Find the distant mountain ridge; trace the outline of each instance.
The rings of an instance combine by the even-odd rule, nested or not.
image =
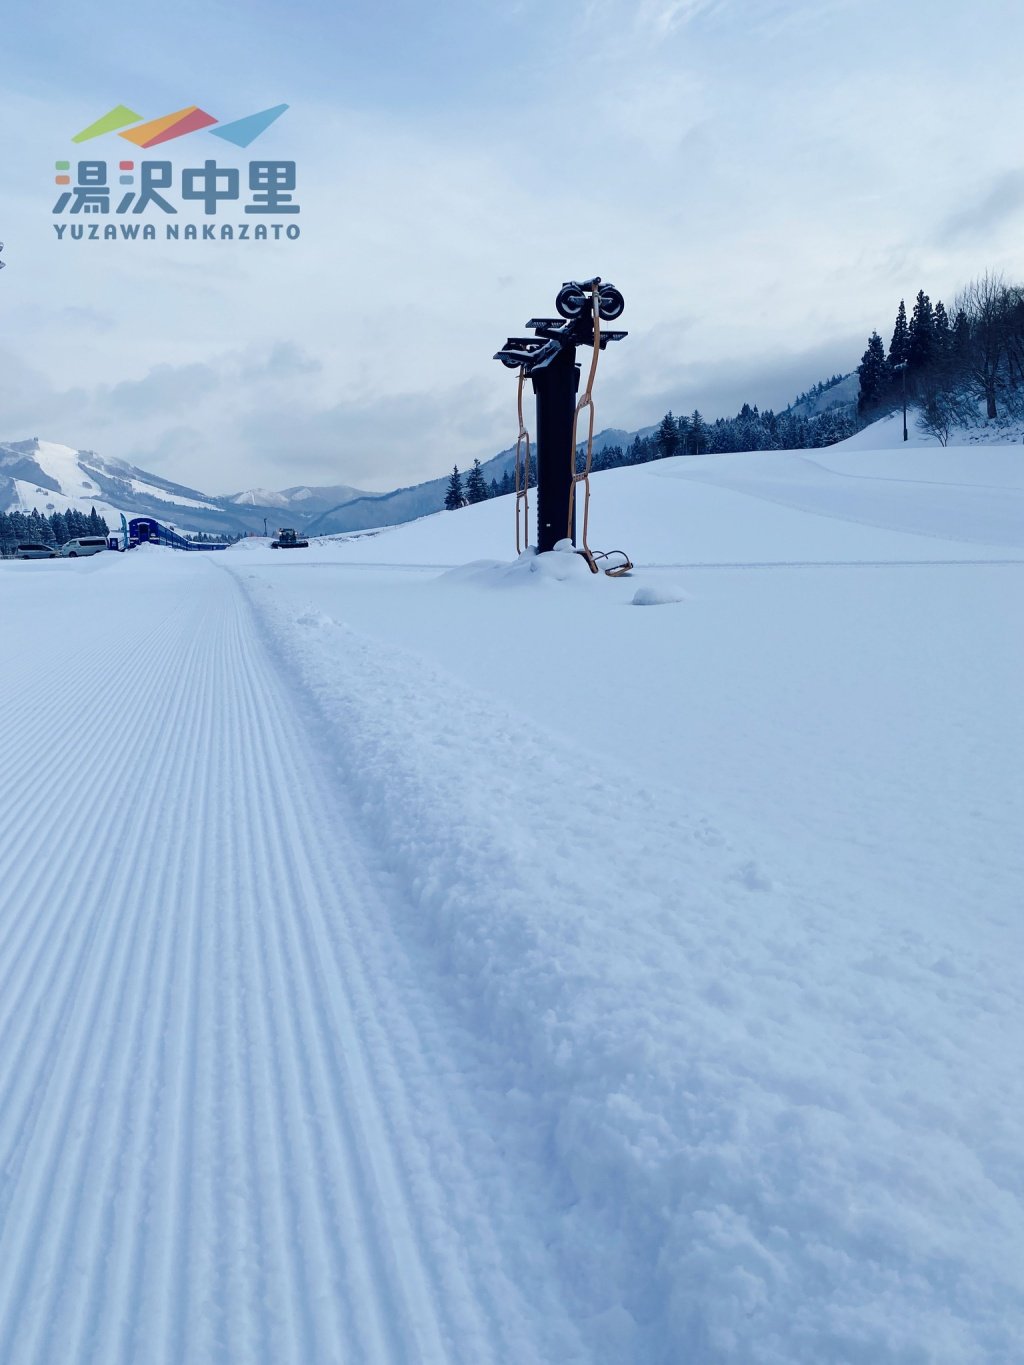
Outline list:
[[[264,533],[286,522],[309,534],[334,534],[402,523],[442,510],[449,471],[437,478],[380,494],[343,484],[321,486],[295,485],[280,491],[256,488],[229,495],[211,495],[153,474],[129,462],[35,438],[0,444],[0,510],[29,512],[34,508],[45,515],[75,509],[88,513],[92,506],[114,526],[122,513],[127,517],[153,515],[186,530],[220,534]],[[511,446],[481,465],[486,481],[499,481],[514,466],[515,452]],[[610,428],[595,437],[595,449],[628,443],[634,433]]]
[[[345,484],[318,486],[300,483],[279,491],[258,487],[227,495],[211,495],[151,473],[131,463],[35,439],[0,445],[0,510],[38,510],[46,515],[74,508],[87,512],[93,507],[115,525],[120,516],[154,515],[185,530],[221,534],[261,534],[287,523],[308,534],[335,534],[401,524],[442,510],[450,469],[433,479],[381,493],[370,492]],[[827,381],[792,404],[787,411],[809,417],[855,402],[858,377],[856,373]],[[648,437],[658,429],[652,425],[633,432],[616,428],[605,429],[594,437],[595,454],[613,445],[626,449],[636,437]],[[514,468],[515,448],[508,447],[480,465],[486,484],[499,483]]]
[[[340,503],[312,520],[305,529],[311,534],[335,534],[381,526],[396,525],[442,510],[450,471],[430,481],[380,494],[366,493]],[[505,473],[514,470],[515,448],[510,446],[480,465],[486,483],[500,483]],[[595,436],[594,450],[602,450],[609,445],[627,445],[634,434],[620,429],[608,428]]]
[[[219,533],[240,531],[239,518],[226,509],[226,501],[166,479],[122,460],[103,457],[92,451],[80,450],[36,438],[0,445],[0,508],[6,511],[37,509],[43,515],[77,509],[87,513],[92,507],[114,525],[120,516],[155,515],[188,529]]]

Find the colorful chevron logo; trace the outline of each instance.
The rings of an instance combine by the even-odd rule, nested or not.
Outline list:
[[[214,135],[242,148],[249,146],[290,107],[286,104],[281,104],[225,124],[220,124],[217,119],[197,106],[188,106],[173,113],[148,121],[125,105],[118,105],[72,138],[73,143],[81,143],[114,132],[144,150],[203,129],[208,129]]]

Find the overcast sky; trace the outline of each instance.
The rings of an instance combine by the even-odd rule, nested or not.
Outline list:
[[[596,392],[598,426],[636,427],[696,406],[708,417],[731,414],[744,400],[778,408],[818,379],[855,366],[873,327],[888,341],[897,301],[921,288],[948,303],[959,286],[988,267],[1024,277],[1024,5],[1012,0],[592,0],[325,0],[320,4],[180,0],[157,15],[125,1],[14,3],[0,19],[0,234],[8,267],[0,276],[0,441],[38,436],[116,456],[212,493],[313,482],[388,489],[488,457],[515,438],[514,376],[490,357],[531,315],[548,312],[561,281],[600,273],[624,290],[629,339],[606,352]],[[58,242],[53,161],[84,156],[170,158],[178,170],[210,159],[245,168],[252,157],[296,160],[299,242]],[[196,103],[224,122],[284,102],[291,109],[246,151],[201,131],[141,154],[114,134],[76,148],[72,135],[121,102],[148,119]],[[222,205],[211,223],[238,222],[244,214]]]

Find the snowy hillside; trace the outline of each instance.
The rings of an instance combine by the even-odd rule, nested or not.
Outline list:
[[[0,794],[0,1359],[9,1365],[62,1361],[348,1360],[384,1365],[840,1365],[1018,1365],[1024,1332],[1024,997],[1020,908],[1024,814],[1024,460],[1018,448],[874,450],[856,442],[826,451],[685,458],[595,476],[591,542],[628,550],[638,565],[629,579],[594,578],[572,553],[516,558],[510,498],[285,553],[253,540],[209,558],[150,548],[88,560],[0,563],[5,619],[5,772],[50,770],[57,756],[90,784],[5,783]]]
[[[87,512],[93,507],[114,526],[122,513],[129,517],[142,514],[157,515],[195,529],[222,529],[223,515],[218,502],[193,489],[178,485],[119,460],[107,459],[93,453],[36,438],[0,446],[0,506],[1,510],[30,512],[34,508],[44,515],[74,509]]]
[[[983,420],[979,411],[979,421],[973,425],[958,425],[951,428],[947,444],[949,448],[972,446],[1020,446],[1024,441],[1024,419],[1004,417],[991,421]],[[898,450],[902,445],[903,418],[901,409],[873,423],[841,444],[841,448],[853,450]],[[911,406],[907,421],[908,438],[906,445],[910,447],[928,447],[934,449],[940,445],[936,437],[921,430],[916,410]]]
[[[88,455],[51,442],[34,440],[0,446],[0,510],[30,512],[34,507],[45,515],[55,511],[79,510],[87,514],[93,507],[112,524],[117,524],[120,509],[107,498],[100,480],[84,462]]]
[[[336,499],[337,505],[322,511],[307,524],[310,534],[326,534],[369,529],[387,525],[398,525],[442,510],[450,470],[444,476],[423,483],[381,494],[356,494]],[[514,471],[515,449],[511,446],[480,465],[487,486],[493,480],[499,483],[504,475]],[[594,451],[598,452],[608,446],[628,444],[632,434],[618,429],[606,429],[594,437]],[[645,429],[645,434],[654,429]]]
[[[835,383],[830,383],[819,392],[791,404],[787,410],[795,415],[811,417],[821,414],[836,406],[856,406],[860,390],[860,380],[859,375],[856,371],[844,376]]]
[[[320,486],[296,485],[283,490],[256,488],[228,496],[214,496],[176,484],[124,462],[37,439],[0,446],[0,510],[38,510],[44,514],[76,507],[87,512],[92,505],[114,525],[120,514],[158,516],[186,529],[220,533],[263,533],[265,525],[274,529],[284,521],[315,535],[329,535],[403,524],[437,512],[443,507],[448,475],[384,493],[370,493],[345,484]],[[951,446],[1019,442],[1024,436],[1024,422],[1001,421],[953,430],[948,442]],[[893,414],[865,429],[840,448],[893,448],[901,443],[901,414]],[[635,436],[650,436],[656,428],[651,427],[632,433],[610,427],[594,437],[595,454],[610,446],[627,447]],[[514,448],[508,448],[481,465],[486,483],[498,482],[514,468]],[[797,409],[826,410],[839,394],[845,394],[852,375]],[[938,439],[921,433],[913,410],[909,415],[910,445],[936,447]]]
[[[227,533],[263,532],[265,516],[276,527],[284,510],[299,525],[343,499],[360,496],[362,491],[342,484],[317,490],[301,486],[280,492],[258,489],[228,497],[212,496],[163,478],[123,461],[36,438],[0,446],[0,510],[29,512],[34,508],[44,515],[73,508],[88,512],[92,506],[114,526],[120,516],[152,515],[188,530]]]

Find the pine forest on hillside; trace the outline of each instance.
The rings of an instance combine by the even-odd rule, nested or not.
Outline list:
[[[909,320],[904,299],[900,301],[887,354],[878,331],[872,333],[858,369],[860,380],[859,412],[864,420],[873,420],[903,401],[903,395],[918,408],[918,425],[945,446],[954,427],[976,425],[983,404],[985,421],[1024,416],[1024,287],[1007,284],[1000,274],[988,273],[967,285],[955,298],[951,316],[940,299],[934,306],[923,290],[918,292]]]

